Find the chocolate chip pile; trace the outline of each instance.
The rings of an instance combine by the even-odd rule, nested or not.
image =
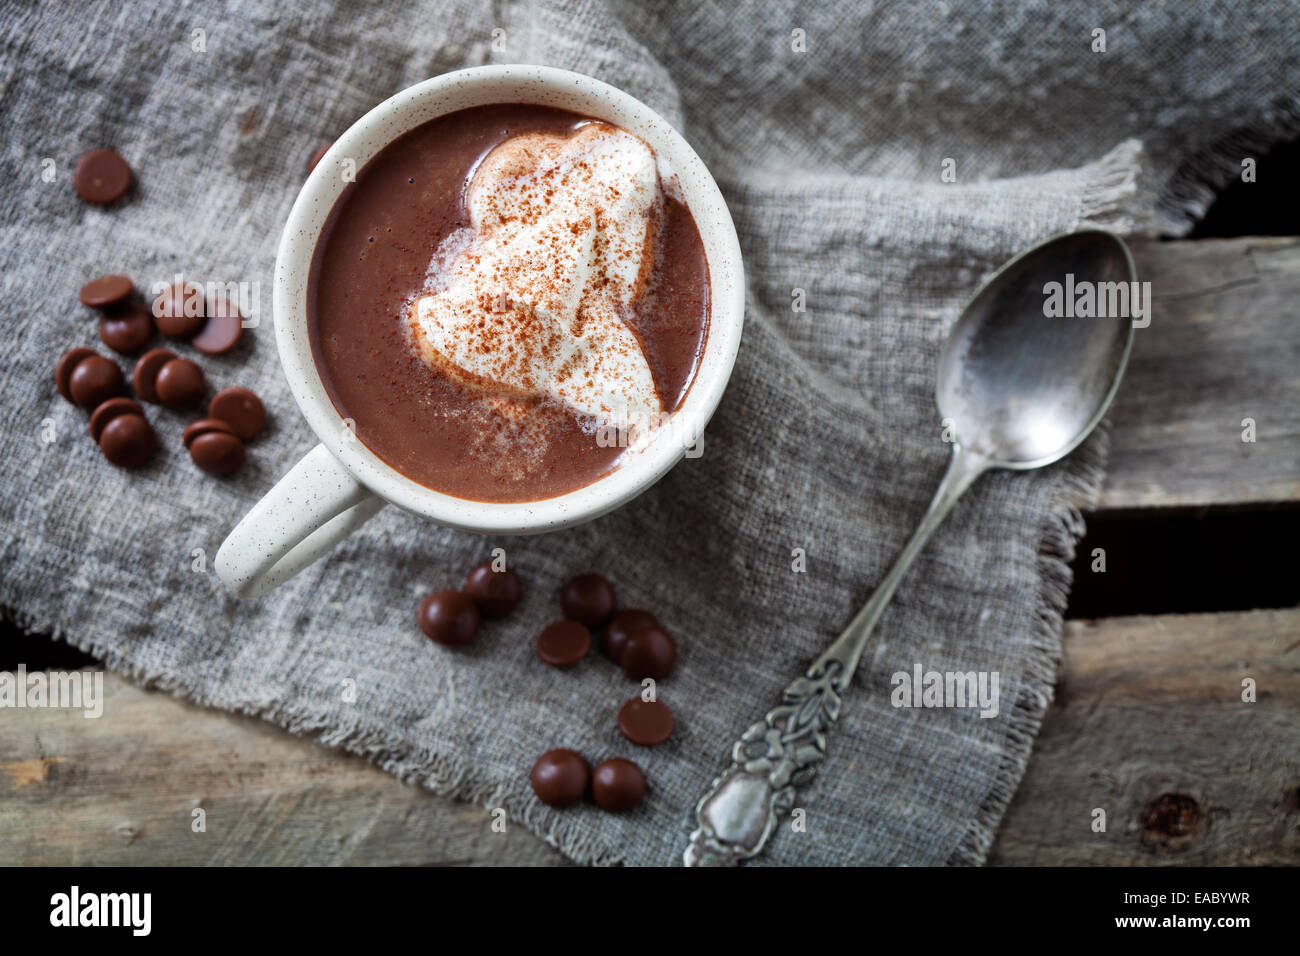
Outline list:
[[[511,569],[494,570],[491,563],[483,563],[470,570],[463,590],[443,590],[426,597],[418,608],[417,623],[421,631],[436,643],[452,646],[469,644],[477,634],[482,618],[500,618],[510,613],[522,599],[522,586],[518,575]]]
[[[625,812],[635,808],[644,796],[646,781],[643,771],[634,762],[621,758],[611,758],[601,762],[593,770],[581,755],[570,749],[561,748],[548,751],[537,760],[530,774],[530,783],[538,798],[552,807],[563,808],[578,803],[589,789],[596,804],[608,812]]]
[[[585,572],[566,581],[559,593],[562,618],[545,626],[535,639],[535,652],[544,663],[557,668],[570,668],[585,658],[592,647],[592,631],[604,628],[603,653],[631,679],[660,681],[672,671],[677,657],[676,643],[649,611],[631,609],[618,611],[615,592],[609,581],[599,574]],[[610,758],[592,768],[579,753],[561,747],[543,753],[532,769],[529,782],[540,800],[558,809],[578,803],[589,790],[596,805],[609,812],[624,812],[639,805],[647,784],[641,767],[625,758]],[[494,570],[490,562],[472,568],[462,590],[442,590],[423,599],[416,618],[420,630],[434,642],[452,646],[468,644],[476,637],[482,617],[497,618],[512,612],[522,597],[522,584],[514,570]],[[617,726],[625,738],[638,746],[653,747],[667,740],[675,727],[671,711],[662,701],[635,696],[623,704],[617,715]]]
[[[203,302],[198,286],[168,288],[151,311],[138,297],[131,279],[121,275],[106,275],[85,284],[79,294],[80,302],[101,312],[99,331],[104,344],[121,355],[134,355],[147,346],[156,328],[173,339],[193,336],[192,345],[209,355],[228,351],[239,339],[243,329],[239,311],[226,301]],[[140,468],[154,456],[158,439],[139,402],[125,396],[126,381],[117,362],[83,346],[66,351],[55,368],[55,383],[63,398],[91,412],[90,433],[109,463],[126,468]],[[206,417],[186,427],[182,440],[196,466],[215,475],[229,475],[242,465],[246,456],[244,444],[260,433],[265,424],[265,409],[256,395],[245,387],[229,387],[217,392],[209,404]],[[137,399],[179,412],[199,407],[208,393],[208,382],[200,365],[165,348],[155,348],[139,357],[130,380]]]

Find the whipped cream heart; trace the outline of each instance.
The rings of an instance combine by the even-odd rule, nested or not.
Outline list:
[[[431,291],[414,299],[408,315],[413,341],[423,359],[505,398],[550,398],[598,426],[633,427],[655,422],[663,406],[639,340],[624,320],[650,272],[660,183],[654,152],[637,137],[607,124],[591,122],[566,135],[531,133],[506,139],[482,159],[467,186],[468,227],[444,241],[430,266]]]

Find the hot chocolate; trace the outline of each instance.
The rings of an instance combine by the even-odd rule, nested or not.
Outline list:
[[[386,147],[348,185],[328,217],[314,255],[307,298],[312,355],[339,415],[354,422],[356,436],[389,465],[425,486],[465,499],[504,502],[540,500],[584,487],[617,467],[628,435],[643,438],[683,403],[705,345],[710,307],[708,266],[695,221],[675,191],[675,180],[643,140],[593,118],[544,107],[500,104],[459,111],[418,127]],[[610,443],[611,427],[625,441]]]

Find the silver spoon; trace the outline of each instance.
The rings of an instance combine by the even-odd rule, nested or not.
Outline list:
[[[1097,283],[1126,283],[1136,293],[1136,269],[1124,242],[1107,232],[1086,231],[1056,237],[1003,265],[966,306],[943,349],[938,362],[936,398],[941,416],[952,421],[955,437],[950,464],[921,523],[871,597],[840,636],[784,691],[782,703],[748,728],[732,748],[732,764],[715,779],[695,808],[696,825],[683,856],[686,866],[735,864],[761,853],[779,823],[793,808],[796,789],[809,783],[824,755],[827,735],[839,716],[841,701],[877,621],[920,549],[972,482],[988,469],[1030,470],[1055,462],[1077,447],[1100,421],[1115,394],[1131,348],[1133,329],[1132,302],[1109,318],[1048,318],[1045,306],[1048,283]]]

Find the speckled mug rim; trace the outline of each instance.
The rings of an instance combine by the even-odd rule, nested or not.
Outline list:
[[[467,69],[432,78],[395,94],[360,118],[334,143],[309,176],[291,210],[279,244],[274,285],[274,322],[279,355],[295,401],[318,438],[360,483],[381,498],[445,526],[484,533],[534,533],[576,525],[619,507],[657,482],[684,454],[683,434],[701,434],[725,391],[740,343],[744,314],[743,266],[734,226],[721,192],[696,153],[668,123],[643,103],[606,83],[578,73],[534,65],[500,65]],[[709,265],[711,308],[709,333],[695,379],[671,429],[665,429],[643,449],[629,452],[619,467],[591,484],[555,497],[519,503],[491,503],[458,498],[417,483],[384,462],[350,432],[327,393],[312,355],[307,324],[306,294],[313,253],[323,224],[345,187],[341,163],[351,160],[358,171],[381,149],[414,127],[456,110],[502,102],[555,106],[609,121],[644,139],[677,175],[682,194],[697,223]]]

